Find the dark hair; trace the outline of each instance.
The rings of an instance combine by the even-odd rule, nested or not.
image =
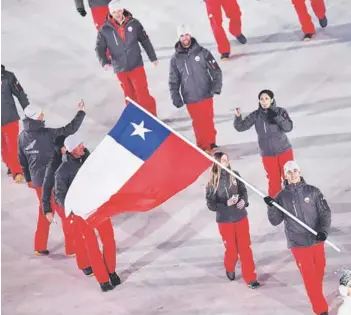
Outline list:
[[[274,94],[271,90],[265,89],[266,90],[262,90],[258,95],[258,98],[259,100],[262,94],[266,94],[272,99],[274,98]]]

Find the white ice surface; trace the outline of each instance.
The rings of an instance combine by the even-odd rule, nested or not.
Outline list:
[[[124,284],[109,293],[101,293],[95,280],[84,276],[77,268],[74,261],[63,256],[63,238],[60,225],[51,227],[49,247],[52,253],[49,258],[33,257],[33,236],[36,225],[37,203],[35,194],[24,185],[15,185],[6,175],[2,166],[2,315],[78,315],[177,314],[286,315],[307,315],[312,313],[300,276],[286,244],[283,227],[272,227],[267,220],[265,207],[261,199],[251,192],[249,214],[254,255],[262,288],[253,292],[245,286],[237,268],[238,280],[230,282],[226,279],[222,265],[223,249],[213,214],[206,209],[204,198],[206,174],[188,189],[174,197],[162,206],[148,213],[122,215],[113,219],[118,250],[118,271]],[[340,302],[337,291],[339,275],[334,273],[340,268],[351,264],[351,186],[350,181],[351,157],[351,22],[350,18],[351,4],[349,0],[327,0],[328,27],[323,30],[317,27],[317,38],[309,43],[302,42],[297,18],[290,1],[273,0],[241,1],[244,33],[249,41],[244,47],[232,41],[233,59],[223,64],[224,80],[223,94],[215,99],[216,126],[218,131],[218,143],[230,154],[233,166],[247,180],[262,190],[266,190],[266,178],[256,147],[255,130],[238,134],[232,127],[233,109],[240,105],[245,113],[257,108],[257,93],[265,87],[275,91],[278,104],[288,109],[296,126],[289,136],[294,146],[296,157],[308,182],[319,187],[326,196],[333,211],[330,239],[343,248],[342,255],[327,247],[327,265],[324,289],[333,315]],[[48,125],[57,126],[68,122],[74,114],[79,100],[84,97],[88,115],[83,126],[88,147],[93,148],[113,125],[124,107],[123,97],[118,83],[112,73],[105,73],[98,64],[94,51],[96,33],[90,14],[82,19],[75,10],[73,0],[3,0],[2,5],[2,63],[15,72],[28,94],[31,102],[45,108]],[[178,110],[171,105],[167,84],[169,59],[173,52],[177,24],[191,21],[194,37],[218,57],[203,3],[199,0],[186,1],[160,0],[128,0],[129,9],[143,22],[161,59],[158,69],[145,62],[151,92],[157,100],[159,115],[190,140],[194,138],[190,121],[185,109]]]

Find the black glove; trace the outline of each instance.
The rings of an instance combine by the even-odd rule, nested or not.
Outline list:
[[[269,123],[272,124],[276,124],[276,122],[274,118],[277,117],[277,113],[273,110],[270,108],[268,108],[267,113],[267,118]]]
[[[275,200],[269,196],[268,196],[264,197],[264,199],[265,203],[269,206],[273,206],[273,202],[275,202]]]
[[[220,95],[221,94],[220,90],[219,92],[217,91],[213,94]]]
[[[325,241],[327,238],[327,233],[325,232],[318,232],[316,238],[317,241]]]
[[[84,8],[78,8],[77,10],[82,17],[86,16],[87,13]]]
[[[185,104],[182,103],[181,103],[174,104],[175,107],[180,108]]]

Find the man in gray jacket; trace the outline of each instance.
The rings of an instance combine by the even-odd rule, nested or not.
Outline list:
[[[141,23],[133,17],[131,13],[124,9],[119,0],[112,0],[109,4],[109,10],[110,14],[105,23],[99,30],[95,49],[99,62],[106,71],[112,66],[115,73],[120,82],[125,95],[137,102],[152,114],[156,116],[156,102],[149,92],[148,85],[139,43],[140,43],[146,52],[150,60],[156,67],[158,63],[155,51],[148,36]],[[106,54],[109,50],[110,58],[108,58]]]
[[[300,175],[300,169],[295,161],[288,161],[284,167],[284,172],[286,177],[285,188],[273,199],[267,195],[264,199],[268,206],[268,218],[271,224],[276,226],[284,221],[286,238],[289,246],[294,256],[304,282],[307,293],[312,305],[313,311],[319,315],[328,315],[328,305],[323,293],[323,285],[324,271],[326,262],[324,248],[324,242],[327,238],[331,223],[331,211],[326,200],[320,190],[314,186],[308,185]],[[295,221],[273,206],[273,200],[280,205],[293,215],[319,233],[315,236]]]
[[[180,25],[177,29],[178,40],[175,46],[175,52],[170,62],[169,81],[169,88],[173,104],[178,108],[182,107],[186,103],[187,109],[191,117],[197,144],[203,150],[209,152],[217,148],[216,141],[216,132],[214,124],[214,119],[213,96],[221,93],[222,85],[222,72],[218,64],[211,53],[206,49],[198,44],[195,38],[192,37],[188,26]]]
[[[42,209],[42,204],[41,200],[42,194],[42,186],[45,174],[46,167],[55,152],[54,139],[58,136],[62,135],[67,136],[76,132],[81,125],[85,116],[85,109],[84,102],[80,102],[78,106],[78,112],[72,121],[64,127],[58,128],[49,128],[45,126],[44,118],[44,114],[41,109],[33,105],[28,105],[24,110],[26,118],[23,121],[24,129],[19,136],[19,159],[25,179],[29,187],[35,189],[39,203],[38,221],[35,235],[34,250],[35,255],[48,255],[47,245],[50,223],[46,218]]]
[[[1,153],[3,162],[5,163],[8,169],[8,175],[13,177],[16,183],[22,182],[23,180],[22,170],[18,160],[18,145],[19,123],[20,118],[16,106],[15,101],[13,96],[16,96],[23,110],[29,103],[27,96],[14,73],[6,70],[4,65],[1,65],[1,89],[2,93],[1,98]]]
[[[84,271],[88,269],[90,264],[96,278],[100,285],[102,292],[108,292],[121,283],[120,279],[115,271],[116,267],[116,245],[112,223],[110,219],[104,220],[96,229],[99,234],[101,242],[103,246],[103,254],[101,253],[95,230],[82,218],[71,213],[69,216],[71,224],[71,233],[73,233],[77,263],[78,267]],[[65,200],[70,187],[73,182],[75,177],[83,164],[88,157],[90,153],[85,147],[82,139],[78,133],[65,138],[64,145],[67,151],[66,154],[67,159],[61,164],[55,173],[55,177],[54,194],[56,203],[60,205],[63,209],[65,205]]]
[[[108,15],[108,5],[111,0],[88,0],[88,3],[91,10],[92,16],[96,29],[99,30],[102,25],[103,25]],[[74,0],[75,2],[76,8],[79,14],[83,17],[85,17],[87,13],[85,9],[84,2],[84,0]]]

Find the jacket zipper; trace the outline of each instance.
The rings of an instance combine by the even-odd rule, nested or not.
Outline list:
[[[264,125],[264,129],[265,133],[267,133],[265,121],[263,121]]]
[[[296,217],[298,217],[296,208],[295,203],[293,200],[293,206],[295,213]]]
[[[116,32],[113,32],[113,36],[117,46],[119,46],[115,33]]]
[[[186,61],[184,61],[187,74],[189,75],[189,73]]]

